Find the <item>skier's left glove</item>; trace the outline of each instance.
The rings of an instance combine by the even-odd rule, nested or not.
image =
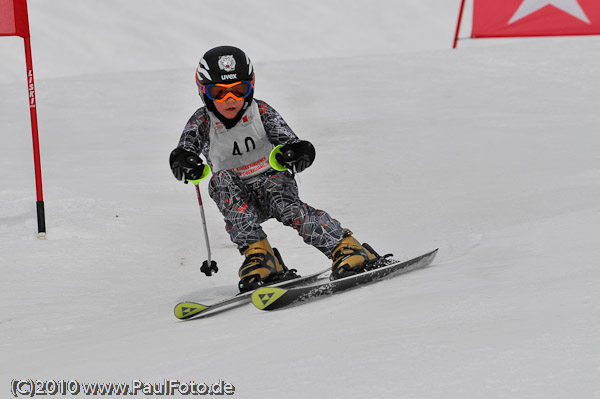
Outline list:
[[[279,151],[276,151],[275,158],[278,163],[294,172],[299,173],[303,171],[310,166],[311,166],[316,156],[316,152],[314,146],[308,141],[300,141],[295,143],[284,145],[278,147]]]

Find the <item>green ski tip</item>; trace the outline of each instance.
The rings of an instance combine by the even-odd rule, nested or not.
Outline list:
[[[252,301],[255,306],[259,309],[264,310],[268,310],[268,307],[286,293],[289,290],[278,288],[263,287],[256,290],[252,295]]]
[[[176,305],[174,309],[174,313],[176,318],[181,319],[186,319],[191,317],[200,313],[208,308],[207,306],[196,303],[190,302],[184,302]]]

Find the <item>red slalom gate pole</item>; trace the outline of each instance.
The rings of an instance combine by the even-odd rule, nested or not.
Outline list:
[[[31,46],[29,37],[25,37],[24,39],[27,75],[29,98],[30,115],[31,119],[34,162],[36,185],[36,200],[38,231],[38,239],[46,239],[45,215],[43,195],[42,179],[38,129],[35,92],[35,88],[32,61]]]
[[[460,30],[463,13],[465,4],[465,0],[462,0],[459,13],[455,35],[453,45],[453,49],[457,49],[458,38]]]

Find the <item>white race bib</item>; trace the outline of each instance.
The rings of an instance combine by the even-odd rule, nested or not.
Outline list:
[[[254,99],[238,123],[232,129],[227,129],[224,125],[213,113],[209,111],[211,122],[209,134],[210,142],[209,156],[212,163],[214,172],[227,169],[235,173],[242,179],[247,179],[270,170],[269,156],[274,146],[269,141],[260,116],[257,103]]]

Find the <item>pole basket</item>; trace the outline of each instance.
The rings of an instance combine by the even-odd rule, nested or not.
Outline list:
[[[206,276],[211,276],[213,272],[216,273],[218,272],[218,269],[216,261],[212,260],[211,261],[205,260],[202,265],[200,269],[201,272],[205,273]]]

